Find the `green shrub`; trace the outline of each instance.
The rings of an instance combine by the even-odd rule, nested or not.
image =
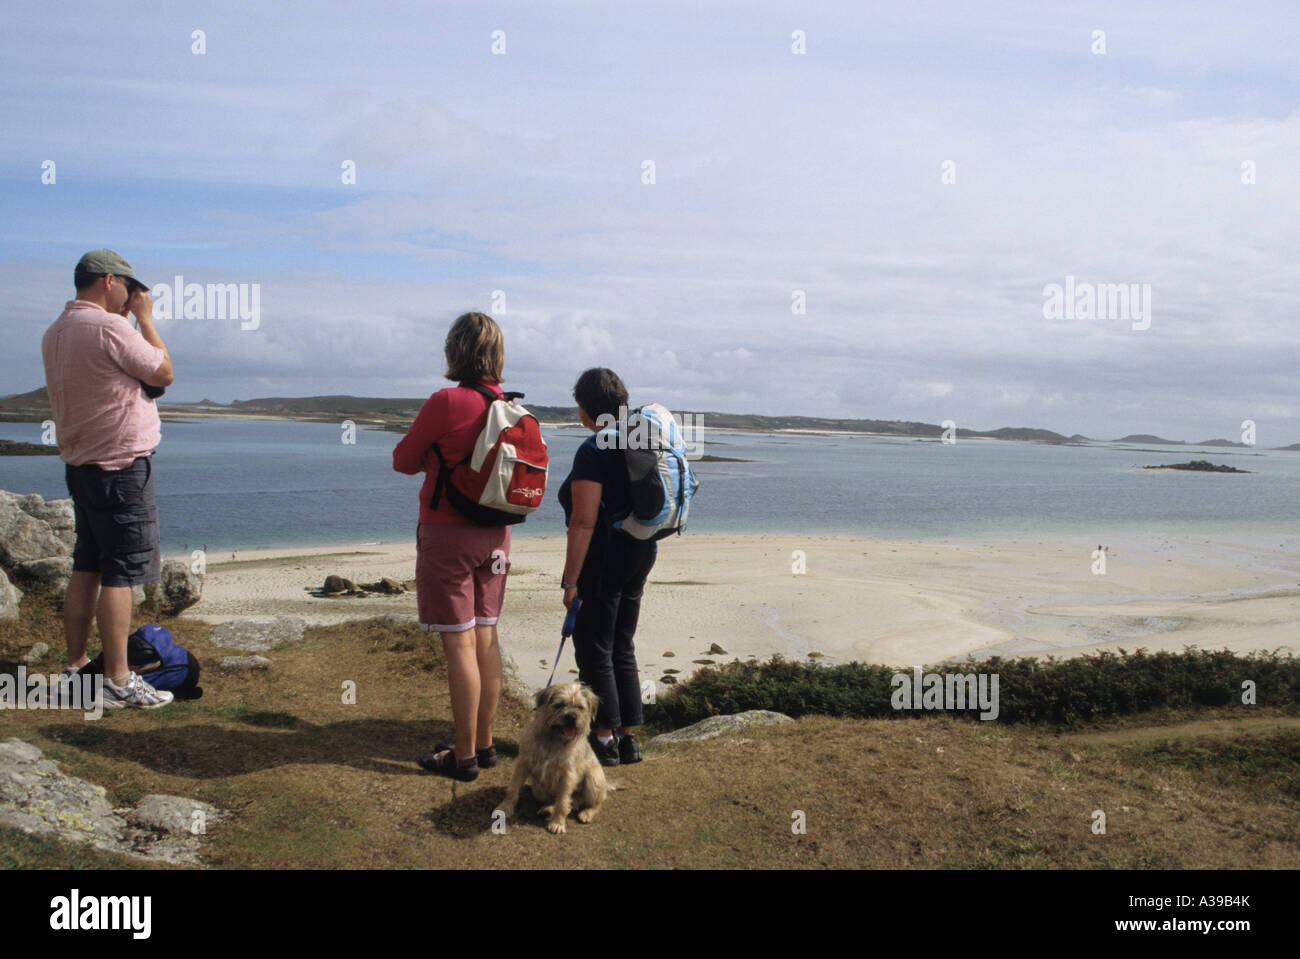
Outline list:
[[[1256,703],[1271,706],[1294,706],[1300,699],[1300,660],[1277,652],[1240,655],[1227,651],[1186,650],[1180,653],[1108,652],[1066,660],[998,657],[928,668],[925,672],[998,674],[998,719],[1007,722],[1042,722],[1068,726],[1163,708],[1214,707],[1241,701],[1243,681],[1254,681]],[[765,663],[733,663],[700,671],[662,695],[646,708],[646,723],[661,728],[676,728],[711,716],[764,708],[795,716],[814,714],[854,718],[912,718],[935,710],[893,709],[894,675],[902,673],[911,678],[912,669],[855,663],[834,666],[789,662],[778,656]],[[977,708],[950,712],[975,718],[980,714]]]

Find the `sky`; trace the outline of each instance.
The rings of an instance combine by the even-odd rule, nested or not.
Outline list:
[[[327,394],[418,397],[443,387],[442,338],[464,310],[492,312],[506,335],[506,384],[537,404],[568,405],[579,372],[608,365],[627,381],[633,400],[698,411],[916,420],[974,429],[1029,426],[1106,439],[1140,431],[1182,440],[1237,439],[1250,419],[1261,447],[1300,442],[1296,257],[1300,241],[1300,9],[1293,3],[821,2],[255,3],[238,0],[215,7],[198,3],[34,4],[7,11],[0,46],[0,266],[0,395],[42,386],[40,336],[72,296],[71,270],[83,251],[106,246],[124,255],[147,284],[257,285],[257,323],[214,314],[158,320],[178,372],[168,398],[185,401]],[[1149,315],[1045,309],[1051,284],[1077,289],[1125,284],[1150,293]]]

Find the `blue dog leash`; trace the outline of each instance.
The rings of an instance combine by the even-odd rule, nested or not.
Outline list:
[[[561,641],[553,668],[545,688],[549,688],[552,683],[562,652],[564,644],[568,637],[572,635],[581,603],[581,599],[575,596],[563,623]]]

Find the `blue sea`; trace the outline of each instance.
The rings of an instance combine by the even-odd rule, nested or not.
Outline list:
[[[1107,539],[1126,532],[1300,532],[1300,452],[1158,446],[1144,452],[1123,445],[1059,446],[963,439],[952,445],[926,440],[841,435],[769,434],[709,431],[702,452],[750,462],[694,464],[702,485],[690,512],[691,532],[832,534],[899,539],[1004,538],[1045,535]],[[355,445],[344,445],[340,425],[260,420],[214,419],[165,423],[154,464],[163,548],[170,552],[206,545],[210,550],[413,541],[421,479],[392,472],[391,452],[400,434],[357,428]],[[68,495],[58,457],[0,457],[0,489],[55,498]],[[544,430],[552,460],[550,488],[556,491],[586,430],[560,428]],[[1205,458],[1252,471],[1249,475],[1136,471],[1136,467]],[[562,535],[563,513],[551,492],[542,508],[512,535]],[[39,443],[39,423],[0,423],[0,437]]]

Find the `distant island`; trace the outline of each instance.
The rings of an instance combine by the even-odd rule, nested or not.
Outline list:
[[[1241,442],[1218,438],[1194,443],[1178,440],[1169,440],[1157,436],[1145,434],[1133,434],[1113,441],[1119,443],[1143,443],[1161,445],[1179,445],[1199,447],[1238,447],[1246,449],[1254,448],[1249,445]],[[1289,447],[1283,447],[1279,449],[1300,449],[1300,444],[1294,444]]]
[[[1170,469],[1209,472],[1247,473],[1252,471],[1239,469],[1224,465],[1215,465],[1205,460],[1198,460],[1185,463],[1141,467],[1148,470],[1165,469]]]
[[[5,439],[0,439],[0,456],[19,456],[58,455],[59,451],[57,446],[41,444],[35,444]]]
[[[206,400],[195,403],[160,402],[159,411],[165,421],[194,420],[212,417],[251,417],[335,423],[348,417],[369,428],[404,433],[428,397],[408,398],[358,397],[347,395],[323,395],[306,397],[271,397],[232,401],[229,405]],[[939,440],[948,432],[941,425],[912,421],[865,419],[839,419],[676,410],[681,416],[700,417],[709,429],[773,432],[864,434]],[[1222,438],[1194,444],[1137,433],[1115,440],[1097,440],[1078,433],[1068,436],[1049,430],[1030,427],[1004,427],[992,430],[954,429],[955,438],[978,438],[1060,445],[1087,445],[1097,443],[1145,443],[1162,445],[1251,447]],[[42,388],[0,399],[0,421],[39,422],[51,416],[47,391]],[[528,408],[544,426],[579,426],[578,408],[533,404],[525,402]],[[1300,443],[1274,449],[1300,451]]]

